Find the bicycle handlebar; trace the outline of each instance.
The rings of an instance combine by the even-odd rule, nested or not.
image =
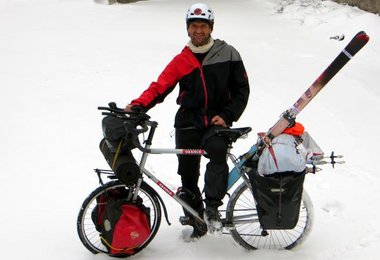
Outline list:
[[[146,113],[142,111],[138,111],[128,112],[126,111],[122,108],[117,107],[116,103],[114,102],[110,102],[108,105],[108,107],[101,107],[103,106],[98,107],[98,110],[105,110],[110,112],[102,112],[103,115],[120,116],[125,116],[124,119],[128,120],[128,119],[132,120],[141,121],[148,121],[150,118],[150,116],[146,114]],[[127,116],[128,114],[128,118]]]
[[[146,113],[142,111],[138,111],[128,112],[126,111],[122,108],[117,107],[116,103],[114,102],[110,102],[109,104],[108,102],[108,107],[99,106],[97,110],[104,110],[109,112],[102,112],[102,115],[109,116],[114,116],[126,121],[131,121],[137,125],[143,127],[140,129],[136,128],[135,130],[134,128],[133,134],[139,135],[140,134],[144,132],[148,131],[148,126],[151,126],[158,123],[149,120],[150,116],[146,114]]]
[[[123,109],[118,107],[117,106],[115,102],[110,102],[109,104],[108,102],[108,107],[98,107],[98,110],[106,110],[111,112],[114,113],[122,115],[131,114],[135,114],[138,112],[127,112]]]

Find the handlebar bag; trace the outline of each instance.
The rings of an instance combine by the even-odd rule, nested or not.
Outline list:
[[[105,116],[102,121],[102,125],[103,135],[109,148],[114,153],[122,140],[122,145],[120,148],[122,152],[136,148],[136,141],[138,142],[137,136],[133,132],[136,128],[136,124],[134,121],[121,118],[114,116]]]
[[[303,185],[306,171],[298,172],[280,172],[263,176],[258,173],[256,169],[252,169],[248,174],[252,186],[252,190],[255,201],[260,224],[263,229],[293,229],[296,225],[298,221],[303,190]]]

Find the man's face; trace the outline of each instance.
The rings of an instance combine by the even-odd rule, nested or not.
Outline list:
[[[208,41],[212,31],[212,29],[209,23],[208,22],[200,21],[194,21],[189,24],[187,31],[192,43],[196,46],[200,46],[205,45]]]

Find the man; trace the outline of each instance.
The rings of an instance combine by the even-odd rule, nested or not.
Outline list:
[[[222,226],[218,210],[227,191],[228,169],[226,154],[228,147],[228,141],[223,137],[214,134],[215,129],[230,127],[233,121],[237,121],[243,112],[248,101],[249,91],[249,81],[241,57],[236,50],[225,42],[211,37],[214,24],[214,15],[212,9],[205,4],[199,3],[191,6],[186,15],[187,32],[190,40],[185,48],[171,61],[160,75],[157,81],[152,83],[137,99],[132,100],[125,110],[130,111],[137,109],[147,110],[159,103],[179,84],[179,95],[176,102],[180,107],[175,117],[176,141],[176,148],[204,149],[210,161],[206,167],[204,192],[206,209],[204,209],[201,192],[198,185],[200,162],[201,157],[197,155],[179,155],[178,173],[181,177],[182,187],[177,194],[198,212],[204,218],[210,232],[221,232]],[[194,229],[191,238],[197,238],[204,235],[207,231],[205,227],[193,224]],[[185,215],[192,217],[186,210]]]

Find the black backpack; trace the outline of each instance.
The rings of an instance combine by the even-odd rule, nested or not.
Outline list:
[[[298,221],[303,190],[303,185],[306,172],[281,172],[263,176],[259,175],[256,169],[252,169],[248,174],[251,182],[253,195],[256,201],[257,210],[260,224],[263,229],[293,229],[296,225]]]

